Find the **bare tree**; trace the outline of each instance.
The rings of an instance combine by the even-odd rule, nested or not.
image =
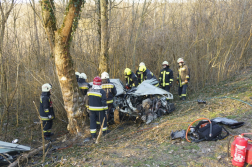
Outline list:
[[[42,10],[44,27],[46,31],[50,45],[52,51],[55,57],[56,69],[61,89],[64,103],[64,107],[67,113],[68,121],[68,129],[72,134],[76,134],[81,132],[79,125],[78,118],[84,115],[84,100],[79,90],[77,82],[75,76],[75,71],[73,66],[73,62],[70,53],[70,44],[78,24],[78,20],[80,16],[81,7],[86,2],[83,0],[70,0],[66,9],[64,19],[62,24],[60,28],[56,29],[56,22],[54,0],[42,0],[41,4]]]
[[[3,46],[5,31],[7,21],[13,8],[14,8],[15,2],[14,0],[8,1],[4,0],[6,1],[0,1],[0,10],[1,14],[0,23],[0,61],[1,65],[0,69],[1,71],[1,75],[0,92],[0,98],[1,98],[3,82],[4,80],[4,76],[3,55]]]
[[[99,62],[99,72],[101,73],[105,71],[109,72],[108,71],[109,69],[108,66],[108,61],[109,57],[108,52],[108,43],[109,39],[108,32],[108,11],[107,13],[108,5],[108,0],[100,0],[100,11],[101,17],[100,21],[101,29],[101,46]]]

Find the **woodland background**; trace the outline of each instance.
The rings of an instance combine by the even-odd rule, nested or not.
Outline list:
[[[214,85],[219,82],[235,75],[241,70],[251,65],[252,53],[251,42],[252,30],[251,26],[252,6],[252,0],[218,0],[170,1],[166,0],[140,1],[113,1],[109,0],[108,13],[109,45],[108,52],[109,58],[108,65],[110,77],[124,79],[123,71],[127,66],[135,72],[139,63],[143,61],[150,70],[157,76],[162,68],[161,64],[165,59],[170,63],[170,67],[174,72],[175,79],[177,74],[177,65],[176,60],[180,57],[184,58],[191,71],[191,79],[189,89],[191,94],[208,85]],[[49,82],[53,85],[52,99],[57,119],[66,121],[67,117],[64,107],[62,96],[55,68],[54,57],[51,51],[41,20],[41,5],[33,0],[27,1],[1,0],[0,41],[1,80],[0,89],[0,117],[1,121],[0,132],[0,139],[6,138],[7,126],[27,126],[37,119],[37,113],[33,101],[39,106],[39,99],[42,84]],[[76,71],[87,73],[89,83],[99,73],[98,69],[99,61],[99,41],[97,37],[97,22],[95,14],[96,10],[94,1],[86,1],[82,10],[79,22],[70,47],[70,51]],[[64,12],[68,1],[55,1],[57,22],[58,26],[62,24]],[[172,92],[176,97],[177,89],[174,81]]]

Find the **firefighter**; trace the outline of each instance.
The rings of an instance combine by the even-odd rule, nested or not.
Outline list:
[[[93,84],[92,88],[89,89],[87,93],[88,97],[87,98],[87,107],[89,111],[90,117],[90,126],[91,138],[94,139],[96,138],[96,133],[97,125],[96,127],[97,118],[100,123],[101,125],[104,119],[103,129],[102,127],[103,134],[106,134],[107,130],[107,125],[106,112],[108,108],[108,106],[106,100],[106,94],[104,90],[102,89],[101,85],[102,81],[100,77],[99,78],[98,76],[93,79]]]
[[[138,81],[136,75],[130,70],[132,69],[126,68],[124,71],[125,78],[126,84],[126,88],[131,89],[133,87],[139,86],[138,85]]]
[[[180,99],[181,100],[186,100],[187,93],[186,89],[187,91],[188,83],[190,78],[189,77],[189,70],[187,66],[187,65],[184,64],[184,60],[181,58],[180,57],[177,61],[177,62],[179,66],[178,70],[177,83],[179,85],[178,92]]]
[[[157,80],[156,76],[148,69],[147,69],[145,65],[143,65],[139,67],[139,72],[141,72],[143,76],[143,80],[156,79]],[[153,86],[159,86],[159,82],[155,85]]]
[[[42,93],[40,97],[40,117],[43,123],[43,127],[44,137],[46,140],[50,140],[51,138],[49,137],[53,135],[54,134],[50,132],[53,124],[53,120],[55,117],[53,108],[51,98],[50,98],[52,86],[52,85],[47,83],[43,85],[42,86]]]
[[[166,91],[170,92],[170,88],[172,87],[173,77],[173,72],[169,67],[169,63],[166,61],[165,60],[162,64],[163,69],[160,72],[159,79],[159,83],[162,89],[166,90]]]
[[[75,74],[77,81],[78,82],[79,77],[80,73],[76,71]]]
[[[109,78],[109,74],[107,72],[103,72],[101,75],[102,83],[102,88],[106,93],[107,102],[108,106],[107,119],[110,124],[113,124],[113,120],[112,120],[111,116],[113,109],[113,98],[117,93],[117,92],[116,88],[114,84],[110,82]]]
[[[85,96],[87,94],[87,90],[92,87],[91,86],[90,84],[86,82],[87,78],[86,74],[85,73],[81,73],[79,76],[78,82],[79,88],[80,89],[82,94]]]
[[[138,78],[138,83],[140,84],[144,81],[143,76],[143,75],[139,70],[139,68],[138,68],[136,72],[137,80]],[[143,62],[142,61],[139,65],[139,67],[142,66],[142,65],[145,66],[145,63]]]

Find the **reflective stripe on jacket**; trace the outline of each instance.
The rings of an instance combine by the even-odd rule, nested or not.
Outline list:
[[[181,87],[186,84],[188,84],[184,81],[187,80],[188,82],[190,78],[189,77],[189,70],[187,66],[188,65],[184,65],[178,68],[178,72],[177,81],[179,82],[179,86]]]
[[[79,88],[81,92],[84,96],[87,94],[87,90],[92,87],[91,86],[91,85],[84,80],[86,79],[80,78],[79,77],[78,84]]]
[[[173,81],[173,71],[168,67],[165,68],[160,71],[159,80],[159,82],[162,87],[164,87],[168,85],[171,85]]]
[[[42,92],[42,93],[40,97],[40,108],[39,112],[40,114],[41,120],[50,120],[54,119],[54,117],[55,117],[53,108],[51,99],[50,98],[50,92]],[[53,117],[50,119],[48,118],[48,115],[50,115]]]
[[[136,76],[132,71],[131,75],[127,76],[125,76],[125,80],[127,84],[128,84],[130,88],[138,86],[138,81]]]
[[[137,69],[136,74],[138,82],[138,84],[141,84],[144,80],[144,78],[143,73],[138,70]]]
[[[113,98],[117,93],[117,91],[115,85],[109,81],[109,80],[108,78],[107,83],[102,83],[101,88],[102,86],[102,88],[105,92],[106,93],[107,103],[113,103]]]
[[[88,95],[87,99],[86,108],[87,106],[88,110],[93,111],[104,111],[108,109],[108,106],[106,100],[106,94],[104,90],[102,89],[92,89],[92,88],[88,90],[87,95]]]

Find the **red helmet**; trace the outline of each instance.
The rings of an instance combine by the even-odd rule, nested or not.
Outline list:
[[[93,80],[93,85],[101,85],[102,80],[101,79],[99,76],[96,76]]]

